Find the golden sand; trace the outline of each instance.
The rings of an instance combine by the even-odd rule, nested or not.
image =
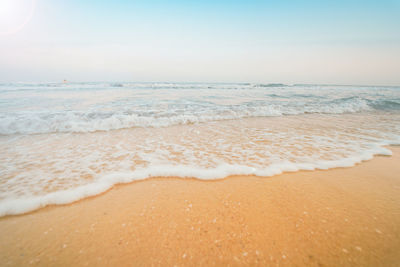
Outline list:
[[[87,199],[69,205],[48,207],[29,214],[0,218],[0,266],[20,266],[29,264],[45,266],[88,266],[157,265],[161,266],[208,265],[337,266],[400,266],[400,148],[393,147],[393,157],[379,157],[351,168],[341,168],[325,171],[320,171],[289,173],[273,177],[238,176],[216,181],[202,181],[193,179],[165,178],[155,178],[118,186],[100,196]]]

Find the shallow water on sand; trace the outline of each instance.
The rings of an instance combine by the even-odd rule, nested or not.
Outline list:
[[[253,174],[263,176],[270,176],[286,171],[308,170],[350,166],[379,154],[390,155],[390,151],[382,146],[400,143],[400,88],[312,86],[268,86],[245,84],[90,84],[54,84],[1,84],[0,97],[0,215],[22,213],[49,204],[69,203],[84,197],[101,193],[115,184],[156,176],[195,177],[201,179],[215,179],[237,174]]]

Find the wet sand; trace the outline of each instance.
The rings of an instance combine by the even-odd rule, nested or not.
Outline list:
[[[264,178],[252,176],[236,176],[216,181],[202,181],[193,179],[165,178],[155,178],[118,186],[99,196],[90,198],[68,205],[47,207],[28,214],[0,218],[0,266],[20,266],[30,264],[44,266],[93,266],[116,265],[155,266],[210,265],[333,266],[400,266],[400,147],[390,147],[395,154],[391,157],[379,157],[351,168],[341,168],[324,171],[305,171]]]

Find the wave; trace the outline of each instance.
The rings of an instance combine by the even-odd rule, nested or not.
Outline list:
[[[394,101],[396,100],[384,100],[379,102],[373,103],[371,105],[374,109],[381,110],[400,110],[400,100]]]
[[[30,112],[10,113],[0,114],[0,135],[25,134],[60,133],[78,133],[114,130],[137,127],[162,127],[226,120],[238,119],[256,117],[266,117],[292,115],[313,114],[317,113],[324,114],[342,114],[376,110],[388,111],[389,110],[400,110],[400,103],[385,100],[376,102],[355,97],[351,97],[327,101],[323,101],[314,103],[284,103],[280,105],[274,104],[270,104],[264,101],[258,101],[246,102],[239,105],[217,106],[197,105],[188,103],[182,107],[179,106],[168,109],[153,108],[139,111],[135,110],[93,111],[92,110],[86,111]]]
[[[112,83],[108,85],[111,87],[123,87],[125,86],[121,83]]]
[[[26,213],[53,204],[68,204],[84,198],[97,195],[108,190],[117,184],[128,183],[153,177],[168,177],[195,178],[203,180],[212,180],[221,179],[233,175],[254,175],[264,177],[268,177],[288,172],[294,172],[304,170],[323,170],[341,167],[351,167],[363,161],[371,160],[376,155],[393,155],[390,150],[381,146],[386,144],[377,145],[356,155],[336,160],[320,160],[313,163],[298,163],[286,161],[278,164],[272,164],[263,168],[257,168],[241,165],[237,165],[223,164],[211,169],[180,165],[160,165],[152,166],[130,172],[115,172],[102,175],[97,181],[71,189],[58,191],[39,196],[34,196],[0,201],[0,216],[13,215]]]
[[[267,84],[255,84],[254,87],[285,87],[290,86],[282,83],[269,83]]]
[[[125,83],[106,82],[102,83],[86,83],[0,84],[0,146],[2,153],[0,159],[2,177],[5,183],[0,183],[0,215],[24,213],[51,204],[64,204],[103,192],[117,183],[124,183],[156,176],[194,177],[200,179],[219,179],[230,175],[251,174],[261,176],[270,176],[290,171],[321,169],[350,166],[379,154],[389,155],[390,151],[382,147],[389,144],[400,144],[400,88],[381,88],[318,86],[283,86],[279,84],[256,86],[252,84],[172,83]],[[174,125],[191,125],[182,127],[167,127]],[[88,133],[78,135],[56,133]],[[132,128],[126,131],[113,130]]]

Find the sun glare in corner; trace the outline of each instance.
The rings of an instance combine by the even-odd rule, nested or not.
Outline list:
[[[35,0],[0,0],[0,35],[12,34],[17,32],[21,30],[30,20],[32,18],[35,6]]]

